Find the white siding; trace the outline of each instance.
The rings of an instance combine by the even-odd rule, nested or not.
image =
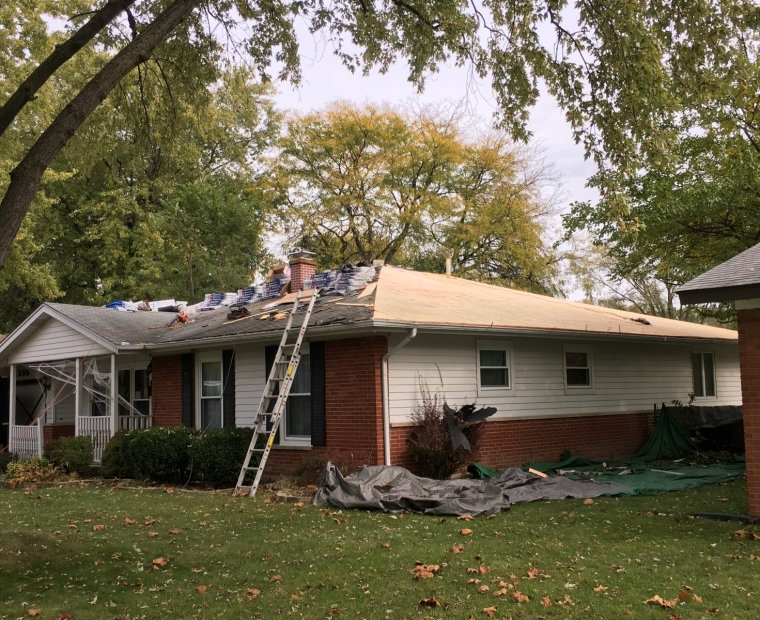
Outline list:
[[[235,413],[237,426],[253,426],[254,417],[262,395],[266,381],[265,372],[265,351],[263,345],[244,344],[237,346],[235,354]]]
[[[687,404],[692,388],[690,353],[692,349],[714,351],[716,356],[717,398],[698,399],[697,403],[706,405],[741,404],[738,350],[737,344],[714,344],[698,347],[678,343],[572,342],[593,347],[594,385],[593,390],[579,390],[565,394],[562,347],[566,340],[543,338],[503,338],[513,345],[513,376],[514,396],[477,396],[476,337],[420,335],[389,359],[389,387],[391,424],[404,424],[420,398],[419,379],[425,380],[432,394],[438,389],[451,405],[476,402],[480,405],[497,407],[496,419],[649,411],[654,404],[679,400]]]
[[[72,359],[78,357],[89,357],[110,354],[109,350],[75,330],[55,319],[50,318],[9,356],[9,363],[14,364],[28,363],[66,359]]]

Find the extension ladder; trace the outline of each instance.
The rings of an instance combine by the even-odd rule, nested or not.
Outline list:
[[[296,341],[292,344],[288,344],[294,314],[298,311],[302,292],[298,292],[282,336],[254,421],[254,432],[234,492],[236,496],[249,486],[243,484],[247,473],[254,470],[255,476],[248,495],[255,495],[282,416],[285,412],[288,397],[300,360],[300,351],[302,342],[319,292],[315,289],[308,304]],[[254,455],[261,455],[257,465],[251,467],[251,460]],[[264,447],[257,447],[259,437],[265,437]]]

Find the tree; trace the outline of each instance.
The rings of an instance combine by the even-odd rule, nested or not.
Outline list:
[[[542,218],[551,207],[541,194],[548,180],[545,168],[536,167],[500,133],[469,141],[462,133],[455,114],[442,110],[424,110],[416,114],[403,114],[388,108],[358,108],[338,103],[323,112],[294,117],[288,122],[280,153],[271,163],[273,170],[269,185],[285,233],[293,243],[315,251],[322,267],[356,261],[368,263],[376,259],[442,271],[445,258],[452,257],[455,272],[465,277],[534,290],[554,292],[553,253],[542,243]]]
[[[499,106],[499,122],[517,138],[527,138],[528,109],[536,102],[542,82],[562,106],[575,134],[601,168],[595,182],[609,197],[615,197],[621,183],[645,165],[668,166],[673,139],[672,124],[688,105],[700,110],[714,108],[725,86],[733,83],[743,66],[743,49],[754,55],[760,11],[751,0],[710,0],[702,3],[619,0],[580,0],[571,7],[565,0],[522,3],[496,0],[470,4],[462,0],[441,0],[431,3],[402,0],[340,0],[328,6],[321,2],[260,3],[249,0],[145,0],[134,6],[132,38],[127,43],[104,26],[109,52],[118,51],[79,90],[48,126],[41,126],[11,174],[11,181],[0,204],[0,267],[4,264],[13,240],[41,182],[44,171],[85,120],[126,75],[152,58],[165,41],[186,41],[185,48],[201,57],[209,68],[220,62],[218,31],[228,33],[228,49],[242,50],[263,79],[273,60],[279,64],[279,77],[298,81],[298,46],[293,22],[304,19],[313,32],[326,32],[349,70],[387,69],[399,56],[408,61],[410,80],[422,87],[426,75],[448,58],[461,65],[469,62],[480,77],[490,76]],[[172,62],[196,61],[194,54],[172,56]],[[18,29],[10,29],[13,45],[18,44]],[[232,41],[242,31],[246,40]]]

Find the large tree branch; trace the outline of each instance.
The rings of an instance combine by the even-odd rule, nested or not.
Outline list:
[[[88,117],[129,72],[146,60],[171,31],[199,5],[202,0],[177,0],[155,18],[152,23],[98,72],[79,93],[61,112],[34,144],[20,163],[10,174],[10,183],[0,206],[0,220],[4,223],[0,230],[0,269],[2,268],[25,215],[39,187],[44,172],[60,150]]]
[[[108,24],[121,12],[133,4],[136,0],[109,0],[106,4],[93,14],[95,15],[65,42],[55,46],[54,50],[23,82],[0,109],[0,135],[1,137],[25,105],[34,99],[37,92],[59,68],[95,37]]]

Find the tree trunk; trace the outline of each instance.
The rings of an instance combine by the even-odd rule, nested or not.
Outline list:
[[[133,4],[136,0],[109,0],[95,15],[65,42],[56,46],[54,50],[27,78],[17,89],[0,109],[0,135],[1,137],[26,104],[34,99],[37,92],[58,69],[96,36],[109,23],[121,12]]]
[[[43,173],[61,149],[81,125],[122,79],[140,63],[148,59],[150,55],[172,30],[200,4],[202,0],[176,0],[94,76],[80,92],[61,112],[34,144],[20,163],[10,174],[11,181],[0,205],[0,221],[3,225],[0,229],[0,270],[4,265],[8,254],[25,215],[40,185]]]

